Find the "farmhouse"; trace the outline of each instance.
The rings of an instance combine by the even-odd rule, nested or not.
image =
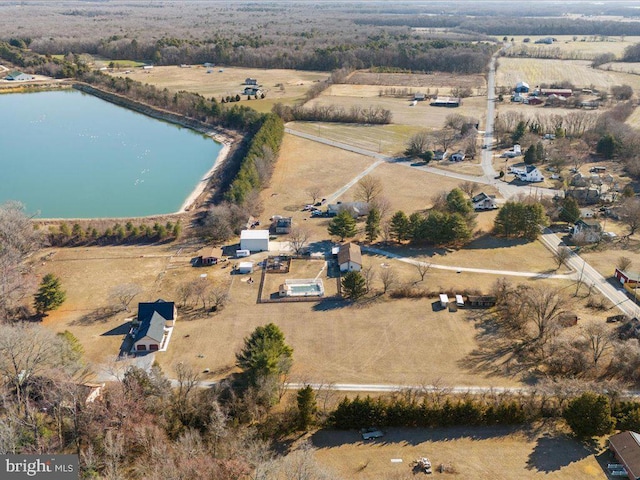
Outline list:
[[[459,162],[464,160],[465,156],[466,155],[462,152],[460,151],[456,153],[455,153],[450,156],[450,161],[453,162]]]
[[[292,224],[292,217],[274,217],[272,225],[272,228],[275,234],[288,234],[291,232]]]
[[[572,238],[578,239],[582,241],[591,243],[599,241],[602,236],[602,225],[598,221],[586,219],[580,219],[575,224],[572,231]]]
[[[258,95],[258,96],[262,95],[262,91],[260,88],[256,87],[246,87],[243,92],[243,95]]]
[[[479,210],[492,210],[498,208],[494,196],[490,196],[482,192],[472,198],[472,202],[474,210],[478,211]]]
[[[512,169],[512,173],[517,176],[519,180],[527,182],[540,182],[544,180],[542,173],[538,170],[536,166],[532,165],[526,165],[524,169]]]
[[[258,83],[257,79],[253,78],[246,78],[244,82],[245,85],[257,85]]]
[[[6,80],[11,81],[27,81],[32,80],[35,78],[33,76],[23,73],[19,71],[11,71],[5,78]]]
[[[571,89],[546,89],[542,88],[544,89],[540,89],[540,94],[544,96],[548,96],[555,95],[561,97],[570,97],[574,94],[573,93]]]
[[[624,431],[609,438],[609,448],[614,454],[616,459],[623,468],[620,468],[619,471],[626,471],[627,477],[632,480],[636,480],[640,478],[640,434],[630,431]]]
[[[352,271],[360,271],[362,267],[362,258],[360,246],[350,242],[340,246],[338,253],[338,263],[341,272]]]
[[[139,303],[137,319],[134,323],[134,332],[132,352],[166,351],[177,316],[177,310],[174,303],[159,299],[154,302],[146,303]]]
[[[345,210],[349,211],[354,218],[359,217],[366,216],[369,212],[370,208],[368,203],[364,202],[339,202],[335,204],[329,204],[327,208],[327,212],[328,216],[334,216],[338,215],[341,211]]]
[[[453,108],[461,106],[461,99],[458,97],[437,97],[432,101],[430,102],[430,106],[442,107],[446,107]]]
[[[525,82],[521,81],[517,83],[514,91],[517,93],[528,93],[530,89],[529,85]]]
[[[240,240],[240,250],[246,250],[250,252],[269,251],[269,230],[242,230]]]

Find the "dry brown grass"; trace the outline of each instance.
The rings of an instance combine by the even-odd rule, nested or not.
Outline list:
[[[590,59],[599,54],[608,53],[612,53],[619,58],[623,55],[626,48],[640,42],[640,37],[635,36],[615,37],[579,36],[575,42],[572,35],[553,35],[553,37],[559,41],[553,43],[553,45],[534,44],[535,41],[543,36],[513,36],[508,35],[509,40],[514,39],[514,44],[515,48],[525,45],[532,49],[540,48],[554,53],[557,51],[565,58],[585,59]],[[524,38],[530,38],[530,43],[526,44],[522,42]]]
[[[389,429],[381,441],[363,442],[356,432],[320,431],[312,437],[318,460],[346,478],[364,480],[385,478],[401,480],[416,478],[411,466],[413,460],[425,456],[430,459],[434,468],[434,476],[439,478],[466,479],[470,478],[511,480],[520,479],[534,480],[538,479],[559,480],[592,479],[605,480],[607,477],[597,459],[606,464],[607,454],[597,455],[605,449],[599,447],[595,452],[560,432],[554,430],[520,431],[502,427],[493,427],[434,429]],[[436,469],[441,463],[450,463],[457,471],[453,474],[439,474]],[[391,459],[403,459],[402,463],[391,463]],[[419,473],[418,479],[425,474]]]
[[[329,78],[326,72],[316,72],[276,69],[254,69],[230,67],[215,67],[208,69],[204,67],[195,65],[190,68],[181,68],[177,66],[155,67],[149,71],[144,71],[139,68],[131,68],[129,74],[124,73],[124,68],[115,75],[120,76],[129,76],[135,80],[150,84],[162,89],[166,88],[172,92],[185,90],[199,93],[208,98],[213,97],[219,100],[223,97],[241,95],[241,103],[262,112],[270,111],[274,103],[293,104],[301,99],[313,83]],[[242,94],[245,78],[256,78],[259,84],[266,94],[266,99],[248,100]],[[213,72],[208,75],[207,71]]]
[[[459,75],[442,72],[435,72],[431,74],[387,73],[375,73],[362,71],[358,71],[351,75],[348,79],[346,83],[352,84],[367,85],[385,87],[408,87],[414,92],[418,92],[427,93],[425,88],[436,89],[443,89],[442,94],[447,91],[452,87],[469,87],[473,89],[486,90],[486,80],[483,74],[467,75]]]
[[[611,86],[625,84],[629,85],[635,90],[640,89],[640,76],[630,74],[591,68],[589,61],[522,58],[511,58],[501,57],[499,61],[496,78],[496,86],[504,86],[513,89],[518,81],[525,81],[533,87],[542,83],[549,84],[553,82],[568,81],[581,88],[587,88],[592,86],[598,89],[608,91]]]
[[[420,102],[415,106],[411,106],[411,98],[379,97],[380,86],[371,85],[352,85],[342,84],[330,86],[318,97],[306,103],[307,107],[318,105],[325,106],[331,105],[343,108],[348,111],[352,107],[367,107],[371,106],[383,108],[392,111],[392,123],[397,124],[415,126],[429,129],[438,129],[443,127],[447,116],[453,114],[458,114],[475,118],[483,122],[486,105],[486,97],[472,97],[463,99],[462,107],[454,108],[431,107],[428,101]],[[449,93],[440,88],[440,95],[446,95]]]

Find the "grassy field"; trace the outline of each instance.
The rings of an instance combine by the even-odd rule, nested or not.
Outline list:
[[[555,480],[593,479],[606,480],[605,468],[610,455],[601,447],[587,447],[555,429],[542,428],[524,431],[501,427],[468,427],[443,429],[389,429],[381,440],[363,442],[357,432],[331,431],[320,431],[311,437],[312,443],[317,449],[316,456],[322,464],[330,467],[345,478],[362,480],[387,479],[403,480],[422,478],[424,474],[412,471],[411,461],[424,456],[431,460],[435,478],[471,479],[532,480],[540,479]],[[456,473],[439,473],[436,468],[442,463],[451,465]],[[401,459],[401,463],[390,460]]]
[[[610,53],[615,55],[619,58],[623,55],[626,48],[640,42],[640,37],[627,36],[619,37],[577,36],[575,42],[572,35],[551,35],[558,40],[551,45],[541,44],[536,44],[533,42],[545,36],[513,36],[507,35],[509,40],[514,39],[512,48],[517,49],[524,46],[531,50],[547,51],[554,54],[559,53],[562,58],[588,60],[594,58],[597,54]],[[530,43],[523,43],[523,38],[530,38]]]
[[[318,97],[306,103],[306,106],[319,105],[323,106],[334,105],[343,108],[348,111],[352,106],[365,107],[374,106],[392,111],[392,123],[404,125],[417,126],[424,128],[438,129],[443,127],[446,117],[454,113],[475,118],[484,123],[484,111],[486,107],[486,97],[472,97],[463,99],[462,107],[456,108],[431,107],[428,101],[420,102],[415,106],[411,106],[412,97],[399,98],[379,96],[380,87],[375,85],[359,85],[341,84],[331,86]],[[440,95],[447,94],[440,89]]]
[[[483,74],[463,75],[458,75],[441,72],[436,72],[429,74],[385,73],[375,73],[363,71],[359,71],[350,75],[346,83],[363,85],[368,86],[377,86],[379,92],[389,87],[394,87],[398,88],[407,87],[413,93],[418,92],[436,94],[435,89],[442,89],[439,93],[443,95],[450,91],[451,87],[469,87],[473,89],[475,94],[481,94],[482,90],[486,91],[486,80]],[[427,89],[432,89],[428,93]]]
[[[213,96],[218,100],[223,97],[240,94],[242,99],[241,103],[262,112],[270,111],[273,104],[279,102],[286,104],[292,104],[301,99],[312,84],[327,78],[328,74],[324,72],[316,72],[270,69],[271,70],[228,67],[219,67],[207,68],[195,65],[190,68],[181,68],[177,66],[155,67],[151,70],[134,69],[127,74],[120,72],[114,74],[120,76],[129,76],[133,79],[156,86],[161,89],[166,88],[173,92],[183,90],[197,92],[208,98]],[[245,78],[256,78],[266,95],[265,99],[252,100],[248,101],[242,94]]]
[[[589,61],[554,60],[527,58],[509,58],[503,57],[498,60],[499,65],[496,77],[496,86],[504,86],[513,89],[518,81],[525,81],[533,87],[542,83],[549,84],[553,82],[568,81],[581,88],[592,87],[607,91],[614,85],[628,84],[635,90],[640,89],[640,76],[626,73],[591,68]]]

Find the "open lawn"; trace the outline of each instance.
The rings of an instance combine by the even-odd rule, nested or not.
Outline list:
[[[307,102],[305,106],[310,107],[315,105],[340,107],[348,111],[353,107],[367,108],[371,106],[383,108],[392,111],[392,123],[396,124],[418,126],[423,128],[438,129],[443,128],[447,115],[458,114],[474,118],[483,123],[486,106],[486,97],[477,96],[463,99],[461,107],[455,108],[433,107],[429,105],[429,101],[418,102],[416,106],[411,106],[412,97],[399,98],[383,96],[379,96],[381,86],[373,85],[362,85],[340,84],[331,86],[318,97]],[[441,88],[440,95],[448,95],[449,91]]]
[[[363,71],[359,71],[352,74],[345,83],[374,86],[378,87],[378,91],[384,90],[390,87],[400,88],[407,87],[411,93],[419,92],[427,94],[436,94],[435,89],[442,89],[439,94],[444,95],[453,87],[468,87],[473,89],[475,94],[481,95],[483,92],[486,93],[486,80],[483,74],[460,75],[441,72],[436,72],[429,74],[397,73],[375,73]],[[426,89],[430,89],[429,93]]]
[[[467,427],[442,429],[388,429],[384,437],[364,443],[357,432],[322,430],[311,436],[312,445],[317,448],[316,457],[322,464],[331,468],[344,478],[364,480],[385,479],[405,480],[426,477],[425,473],[417,473],[412,470],[412,461],[425,456],[430,459],[434,472],[432,476],[436,478],[468,479],[533,480],[537,479],[558,480],[594,479],[607,480],[604,469],[610,454],[600,447],[589,448],[564,434],[553,429],[528,430],[524,431],[506,427]],[[456,473],[438,473],[439,464],[450,464]]]
[[[270,111],[274,103],[279,102],[286,104],[292,104],[301,99],[312,84],[327,78],[328,73],[277,69],[254,69],[230,67],[218,67],[207,68],[197,65],[187,68],[183,68],[176,66],[155,67],[151,70],[133,69],[127,74],[121,71],[114,74],[120,76],[129,76],[133,79],[156,86],[161,89],[166,88],[173,92],[183,90],[196,92],[208,98],[214,96],[218,101],[223,97],[241,95],[241,103],[262,112]],[[244,82],[246,78],[256,78],[260,87],[265,93],[265,99],[249,100],[242,93],[245,87]]]
[[[640,76],[630,74],[591,68],[589,61],[524,58],[511,58],[503,57],[499,59],[496,80],[496,87],[502,86],[513,89],[518,81],[524,81],[533,87],[542,83],[550,84],[554,82],[568,81],[580,88],[594,87],[608,92],[611,86],[625,84],[629,85],[635,90],[640,89]]]
[[[626,48],[640,42],[640,37],[629,36],[619,37],[578,36],[574,42],[573,35],[552,35],[557,41],[550,45],[533,43],[539,39],[546,36],[512,36],[508,35],[509,40],[514,39],[511,49],[518,51],[525,46],[530,52],[547,52],[551,55],[557,55],[565,59],[589,60],[600,54],[607,53],[611,53],[615,55],[619,58],[623,55]],[[522,42],[525,38],[529,38],[531,42],[527,43]]]

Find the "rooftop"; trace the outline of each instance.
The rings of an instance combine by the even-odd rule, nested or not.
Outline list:
[[[269,240],[269,230],[242,230],[240,235],[241,240],[258,239],[264,239]]]

